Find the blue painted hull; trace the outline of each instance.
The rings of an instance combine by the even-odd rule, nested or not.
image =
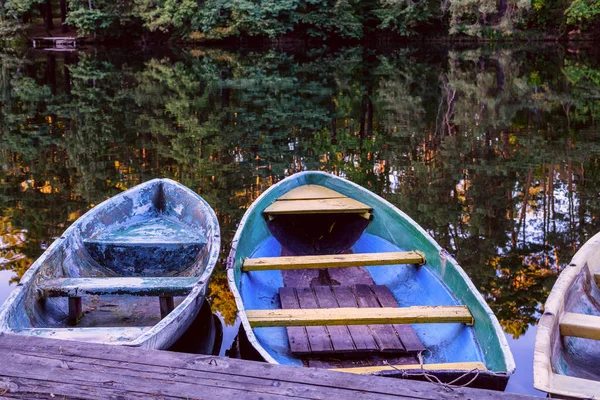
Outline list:
[[[456,323],[444,324],[413,324],[413,328],[427,349],[423,354],[425,364],[468,362],[483,362],[488,371],[480,371],[474,385],[503,390],[515,367],[508,345],[496,318],[462,269],[418,224],[392,205],[374,194],[350,182],[325,173],[305,172],[287,178],[263,193],[246,213],[234,238],[228,262],[228,275],[230,287],[235,297],[248,343],[267,362],[290,365],[307,366],[307,359],[291,353],[286,328],[251,328],[245,315],[245,309],[277,309],[281,307],[277,289],[284,286],[284,276],[281,271],[264,271],[242,272],[241,267],[245,258],[282,256],[282,238],[273,236],[261,212],[285,193],[299,186],[313,184],[324,186],[373,207],[373,217],[370,224],[349,249],[353,253],[370,253],[418,250],[425,253],[427,264],[418,268],[408,265],[381,266],[365,267],[361,270],[368,280],[388,287],[401,307],[416,306],[444,306],[467,305],[475,320],[474,327]],[[328,279],[335,284],[349,285],[356,283],[347,277],[347,268],[330,269]],[[465,371],[443,371],[429,371],[435,375],[448,379],[465,374]],[[308,282],[318,282],[319,270],[303,270],[303,279]]]
[[[201,197],[181,184],[168,179],[156,179],[139,185],[108,200],[89,211],[64,232],[31,267],[0,310],[0,331],[25,334],[51,333],[50,337],[162,349],[170,347],[186,330],[198,313],[203,303],[210,276],[217,261],[220,247],[220,233],[217,219],[212,209]],[[38,288],[50,279],[73,278],[115,278],[119,277],[178,277],[197,278],[188,295],[175,298],[175,309],[162,320],[157,297],[132,295],[90,296],[83,298],[83,316],[75,329],[67,326],[68,314],[68,299],[64,297],[42,297]],[[76,336],[75,331],[84,331],[87,336]]]

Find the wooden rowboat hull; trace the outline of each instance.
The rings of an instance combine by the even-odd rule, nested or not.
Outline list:
[[[543,314],[538,325],[534,354],[534,386],[539,390],[546,392],[553,398],[573,398],[600,399],[600,291],[599,287],[600,277],[600,232],[585,243],[575,255],[569,265],[562,271],[545,304]]]
[[[474,320],[472,327],[463,323],[427,323],[411,324],[414,331],[427,349],[422,355],[427,373],[447,382],[460,378],[455,384],[468,383],[472,386],[503,390],[515,369],[514,360],[498,321],[480,294],[454,259],[446,252],[415,222],[391,204],[367,190],[346,180],[322,172],[303,172],[287,178],[265,191],[246,212],[234,237],[228,261],[228,281],[235,298],[243,328],[240,334],[240,350],[249,357],[277,364],[334,368],[332,360],[322,363],[322,357],[303,356],[291,351],[289,333],[284,326],[290,326],[289,321],[257,322],[256,315],[271,317],[263,312],[245,312],[249,310],[277,310],[281,308],[279,287],[289,286],[289,266],[264,267],[259,260],[288,255],[330,254],[344,251],[343,246],[351,242],[351,247],[344,252],[353,254],[421,251],[427,263],[419,267],[407,265],[374,265],[360,268],[359,272],[378,285],[374,290],[386,286],[401,307],[417,306],[424,310],[431,306],[467,306]],[[305,185],[324,187],[367,207],[372,214],[363,233],[356,236],[356,229],[362,229],[360,219],[346,219],[340,214],[336,224],[347,224],[342,226],[299,218],[295,225],[281,217],[283,227],[273,228],[273,218],[269,212],[276,212],[287,218],[291,213],[286,194]],[[309,264],[298,270],[299,281],[309,275],[313,277],[310,284],[315,294],[325,285],[335,293],[339,284],[344,285],[347,278],[346,271],[353,268],[333,268],[326,273]],[[395,366],[381,367],[381,361],[388,356],[382,353],[374,358],[381,358],[377,368],[340,368],[345,372],[366,373],[415,379],[427,379],[421,371],[399,369]],[[361,360],[349,355],[341,355],[339,365],[352,364],[361,365]],[[319,234],[320,242],[311,241],[309,233],[312,225]],[[473,365],[482,365],[474,370],[464,369]],[[381,311],[395,315],[396,311],[383,309]],[[292,309],[290,315],[302,315]],[[312,198],[305,204],[318,201]],[[331,256],[323,256],[322,263]],[[426,320],[417,314],[416,319]],[[362,212],[357,205],[352,208]],[[349,356],[353,361],[343,361]],[[331,229],[322,229],[329,224]],[[346,206],[340,203],[338,209]]]
[[[210,277],[218,258],[220,243],[220,233],[217,219],[211,207],[198,195],[181,184],[168,179],[155,179],[139,185],[107,200],[92,209],[76,221],[37,259],[0,309],[0,332],[12,333],[159,349],[169,348],[186,331],[202,307]]]

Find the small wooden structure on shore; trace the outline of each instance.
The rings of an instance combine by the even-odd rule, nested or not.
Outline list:
[[[78,37],[32,37],[33,48],[43,48],[47,50],[74,51],[77,50],[78,41]]]
[[[468,388],[461,388],[410,380],[351,374],[322,369],[293,367],[212,356],[143,349],[131,347],[68,341],[17,335],[0,334],[0,353],[3,361],[0,365],[0,396],[10,398],[38,398],[83,399],[112,398],[125,399],[156,398],[165,399],[266,399],[300,398],[307,399],[427,399],[431,400],[442,399],[509,399],[522,400],[534,397],[524,395]]]

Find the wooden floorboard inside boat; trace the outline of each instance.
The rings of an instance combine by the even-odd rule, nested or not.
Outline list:
[[[0,334],[0,351],[3,361],[0,365],[0,397],[8,398],[79,399],[219,399],[257,399],[272,400],[296,398],[311,399],[362,399],[366,400],[409,399],[449,400],[474,399],[510,399],[521,400],[534,398],[525,395],[459,387],[451,388],[426,382],[336,372],[323,369],[301,368],[219,357],[69,341]]]
[[[377,359],[370,360],[369,353],[383,353],[398,354],[415,353],[425,349],[410,325],[397,325],[319,326],[295,327],[287,328],[288,337],[292,353],[305,356],[325,356],[330,355],[337,358],[366,357],[359,365],[376,365]],[[345,286],[317,286],[301,288],[282,287],[279,292],[282,308],[296,309],[301,308],[368,308],[399,307],[387,286],[358,284],[351,287]],[[417,363],[414,355],[404,362],[408,363]]]

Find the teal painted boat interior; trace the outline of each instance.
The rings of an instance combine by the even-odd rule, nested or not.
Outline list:
[[[515,369],[513,358],[497,319],[462,269],[418,224],[386,201],[367,190],[346,180],[322,172],[302,172],[294,175],[273,186],[257,199],[246,213],[234,238],[228,265],[229,283],[234,293],[244,326],[250,342],[267,361],[291,365],[302,365],[302,359],[290,353],[286,329],[282,327],[266,328],[251,328],[244,314],[244,309],[280,309],[278,289],[284,286],[281,270],[242,272],[241,268],[245,257],[276,257],[281,255],[281,244],[271,235],[262,212],[280,196],[301,185],[314,184],[324,186],[373,207],[372,220],[366,230],[351,249],[355,253],[364,253],[418,250],[424,253],[427,261],[425,265],[418,267],[411,265],[377,266],[365,267],[377,285],[388,285],[400,307],[438,305],[467,305],[476,322],[471,326],[457,323],[435,324],[412,324],[413,328],[428,350],[423,353],[424,363],[441,363],[482,361],[492,373],[511,375]],[[343,274],[343,267],[329,272]]]
[[[82,340],[156,348],[166,348],[173,344],[190,325],[200,309],[205,296],[210,276],[217,261],[220,247],[220,231],[214,211],[200,196],[177,182],[167,179],[155,179],[137,186],[103,202],[82,216],[57,239],[31,267],[0,310],[0,331],[48,336],[56,338]],[[76,326],[68,326],[68,297],[46,297],[40,288],[48,281],[66,278],[118,278],[104,295],[82,296],[83,315]],[[190,294],[175,297],[175,309],[162,320],[157,295],[136,296],[135,291],[142,292],[152,279],[134,279],[139,277],[160,279],[164,287],[177,278],[186,278],[183,291]],[[91,279],[84,282],[95,282]]]

